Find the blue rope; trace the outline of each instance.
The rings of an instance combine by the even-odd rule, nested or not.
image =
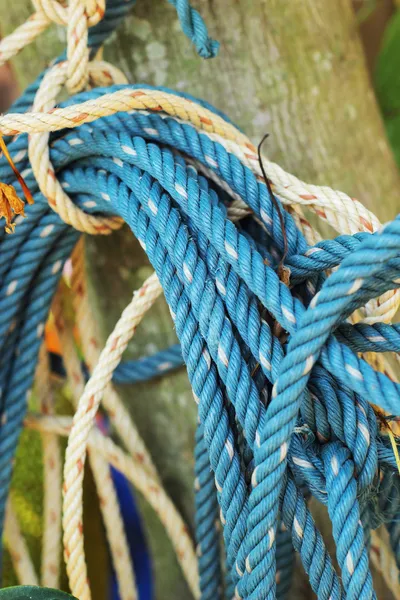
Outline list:
[[[140,382],[144,382],[167,374],[183,365],[182,355],[179,343],[165,350],[160,351],[152,355],[135,360],[125,361],[119,364],[113,374],[113,382],[117,384],[134,384]],[[57,353],[51,353],[50,357],[51,361],[52,371],[61,376],[65,377],[66,375],[62,359]],[[85,365],[81,366],[86,379],[89,375]]]
[[[135,112],[117,114],[51,137],[51,159],[61,183],[75,203],[88,212],[121,215],[142,244],[159,277],[173,318],[180,344],[153,356],[121,364],[115,374],[115,382],[142,381],[185,362],[199,413],[195,455],[196,535],[202,600],[237,596],[251,600],[287,597],[293,571],[293,550],[298,552],[315,594],[322,600],[375,598],[368,561],[371,529],[385,521],[396,560],[400,560],[399,506],[400,486],[393,453],[379,429],[371,401],[393,415],[400,414],[400,386],[372,368],[358,354],[364,352],[400,351],[400,325],[350,325],[346,320],[350,313],[371,298],[400,285],[400,217],[376,234],[357,234],[319,242],[312,253],[291,216],[282,209],[288,245],[285,263],[290,273],[290,288],[279,280],[277,267],[285,246],[279,212],[266,187],[238,158],[205,134],[166,115]],[[0,455],[0,520],[2,524],[15,450],[26,409],[26,396],[31,386],[46,317],[62,268],[79,236],[48,208],[35,182],[27,156],[27,137],[22,135],[8,146],[36,199],[12,237],[0,232],[0,378],[1,400]],[[182,1],[174,1],[183,28],[202,56],[212,56],[216,51],[198,14]],[[187,162],[186,156],[207,167],[245,201],[256,217],[234,224],[226,217],[231,197]],[[342,579],[338,576],[306,501],[311,494],[328,507]],[[125,2],[109,3],[104,28],[94,28],[90,44],[96,48],[125,14]],[[29,107],[40,80],[31,86],[16,108],[23,112]],[[14,184],[12,171],[0,158],[0,180]],[[67,101],[76,103],[99,96],[104,90],[92,90]],[[221,521],[226,567],[220,565],[220,536],[216,521]],[[323,271],[339,267],[328,279]],[[273,321],[286,333],[282,338]]]
[[[207,29],[203,20],[199,13],[191,7],[187,0],[168,0],[176,9],[181,25],[182,29],[185,34],[194,44],[199,55],[203,58],[212,58],[216,56],[218,52],[219,44],[217,41],[211,39],[208,35]]]
[[[137,503],[132,492],[130,484],[124,475],[111,466],[111,475],[116,491],[125,530],[127,533],[127,539],[131,557],[135,572],[135,578],[139,600],[152,600],[154,597],[154,584],[152,574],[152,565],[142,520],[138,508]],[[111,584],[111,600],[120,600],[121,597],[119,591],[117,577],[113,569]]]
[[[118,366],[113,375],[113,381],[118,384],[124,384],[141,382],[149,380],[155,377],[167,374],[183,365],[182,352],[181,354],[180,345],[176,344],[165,350],[160,351],[153,355],[136,360],[122,362]]]
[[[98,197],[101,197],[101,193],[105,193],[103,189],[108,189],[108,182],[103,173],[99,173],[92,167],[87,167],[84,172],[81,168],[74,168],[69,172],[65,169],[66,165],[58,161],[62,153],[61,150],[66,144],[68,151],[67,155],[72,163],[82,157],[76,155],[75,151],[71,154],[71,147],[68,142],[70,136],[75,136],[76,132],[75,131],[61,140],[55,141],[52,150],[52,160],[57,164],[62,164],[64,170],[60,173],[61,177],[61,180],[67,182],[69,186],[68,188],[69,192],[75,196],[75,195],[78,190],[81,195],[80,197],[83,203],[85,197],[86,199],[88,194],[93,194],[95,189],[93,182],[96,181],[99,186],[98,190]],[[226,271],[226,264],[219,258],[220,262],[216,264],[218,265],[213,267],[214,274],[219,273],[224,273],[223,268],[225,270],[227,279],[222,281],[226,284],[227,294],[226,292],[227,309],[229,312],[231,318],[234,319],[235,325],[239,328],[240,334],[245,336],[245,341],[249,344],[250,348],[254,346],[254,350],[256,356],[260,356],[259,345],[255,347],[254,344],[248,336],[247,330],[248,328],[245,322],[245,327],[241,326],[238,317],[236,313],[241,310],[241,306],[245,307],[244,302],[253,307],[250,311],[250,314],[256,310],[255,314],[258,319],[258,310],[255,305],[254,300],[245,289],[243,285],[242,286],[243,292],[232,296],[227,292],[232,286],[237,286],[238,278],[232,270],[230,273]],[[266,346],[266,341],[268,342],[269,349],[266,355],[267,356],[272,353],[270,363],[271,363],[271,370],[274,378],[276,378],[278,372],[278,368],[282,360],[283,356],[280,346],[276,341],[272,342],[271,332],[267,328],[267,326],[263,323],[263,331],[264,337],[262,337],[263,342],[263,346]],[[325,386],[328,385],[331,393],[337,395],[337,391],[333,389],[333,384],[327,377],[326,371],[322,371],[324,375],[319,376],[317,372],[312,383],[319,389],[321,384],[319,380],[325,377],[324,382]],[[211,267],[212,269],[212,256],[209,255],[210,248],[206,246],[206,239],[196,232],[196,235],[201,243],[200,249]],[[115,162],[110,160],[107,162],[101,160],[102,170],[106,167],[106,171],[110,171],[111,173],[110,177],[111,183],[115,185],[115,177],[112,173],[115,168]],[[85,144],[86,149],[95,148],[93,147],[99,148],[99,138],[96,138],[96,143],[94,144],[92,138],[90,141],[85,139],[84,133],[86,133],[82,127],[82,140],[84,140],[88,143],[79,145],[79,149],[80,151]],[[17,235],[22,235],[23,231],[22,228],[30,224],[30,219],[25,221],[18,227],[19,231],[13,238],[3,236],[6,243],[11,239],[17,240]],[[239,485],[239,492],[242,498],[239,503],[243,506],[245,514],[245,508],[246,506],[244,490],[243,491]],[[351,392],[344,390],[342,390],[342,396],[338,396],[345,400]],[[141,172],[136,169],[136,173],[132,168],[132,172],[136,175],[136,184],[141,176]],[[230,498],[229,497],[219,500],[226,503],[227,510],[230,504]],[[346,335],[352,338],[351,331],[353,330],[346,325]],[[192,169],[189,169],[189,173],[192,179],[196,176]],[[263,367],[265,374],[271,376],[268,370]],[[390,328],[386,327],[380,327],[383,331],[383,333]],[[107,142],[109,145],[112,141],[109,134]],[[112,154],[115,156],[114,147],[110,146]],[[129,175],[126,173],[126,181],[129,181]],[[232,535],[225,527],[225,533]],[[326,391],[324,388],[322,398],[325,396]],[[32,214],[34,211],[34,207],[39,206],[37,203],[32,209]],[[262,361],[262,366],[266,364],[265,360]],[[331,425],[332,427],[336,424],[334,420]],[[237,304],[239,298],[242,304]],[[328,404],[328,408],[330,409],[332,405]],[[252,322],[257,322],[253,317]],[[135,137],[134,143],[138,143]],[[76,190],[73,186],[79,186]],[[275,355],[276,357],[273,361],[272,357]],[[221,479],[226,476],[223,473]],[[241,295],[245,295],[246,294],[242,300]],[[97,159],[92,159],[92,163]],[[336,382],[336,386],[341,385]],[[232,443],[234,443],[234,439],[232,437]],[[100,135],[104,136],[103,131]],[[202,184],[204,188],[204,179]],[[239,482],[241,478],[239,474]],[[76,198],[79,202],[79,197]],[[371,329],[375,331],[374,327]]]

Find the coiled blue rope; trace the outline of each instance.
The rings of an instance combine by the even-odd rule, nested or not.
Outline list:
[[[162,283],[180,342],[180,349],[198,405],[200,423],[196,440],[196,519],[201,595],[203,599],[238,596],[249,599],[286,597],[293,566],[293,549],[299,553],[313,589],[320,600],[375,598],[368,561],[370,529],[385,520],[397,562],[400,558],[399,502],[389,511],[387,498],[399,498],[399,479],[394,458],[378,426],[370,401],[392,414],[400,414],[400,386],[371,368],[357,353],[368,351],[400,351],[400,327],[383,324],[353,326],[346,322],[347,315],[371,298],[397,286],[400,269],[400,221],[399,217],[378,234],[359,234],[322,242],[312,254],[290,215],[283,211],[288,247],[286,263],[291,275],[291,288],[280,281],[276,269],[285,245],[278,211],[266,187],[236,156],[190,125],[161,114],[120,113],[51,137],[51,159],[62,185],[76,203],[89,212],[121,215],[141,242]],[[64,263],[78,237],[49,208],[29,170],[26,135],[8,144],[35,197],[35,204],[27,208],[27,219],[18,224],[13,237],[0,232],[0,345],[1,426],[0,431],[0,516],[2,522],[15,448],[23,420],[47,313]],[[186,161],[186,156],[206,166],[243,199],[266,228],[249,218],[235,226],[227,217],[230,198]],[[327,506],[332,521],[342,579],[337,574],[307,505],[310,493]],[[224,578],[219,561],[219,534],[215,524],[218,514],[222,523],[226,563]],[[13,175],[5,161],[0,159],[0,180],[13,183]],[[187,30],[198,46],[205,33],[193,34],[197,21],[193,14]],[[70,101],[81,102],[104,92],[95,89]],[[287,332],[288,342],[277,335],[272,318]],[[26,111],[36,84],[18,106]],[[138,377],[138,363],[129,365],[131,378]],[[324,270],[337,266],[337,271],[326,280]]]

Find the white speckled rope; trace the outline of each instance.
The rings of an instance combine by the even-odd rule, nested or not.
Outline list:
[[[36,112],[16,114],[11,113],[0,117],[0,132],[12,135],[23,132],[33,133],[55,131],[64,128],[71,128],[120,111],[124,112],[132,110],[161,110],[171,116],[179,118],[194,125],[227,147],[229,151],[240,157],[258,174],[261,173],[255,147],[244,134],[209,110],[186,99],[164,91],[149,89],[135,89],[125,88],[82,103],[41,113]],[[373,231],[379,227],[379,220],[360,203],[342,192],[334,191],[327,187],[306,184],[293,175],[286,173],[281,167],[265,159],[265,169],[277,195],[287,204],[293,205],[298,204],[304,205],[316,210],[315,206],[325,210],[326,215],[319,215],[342,232],[351,228],[351,232],[366,230]],[[361,226],[364,219],[365,227]]]
[[[258,174],[261,173],[255,147],[244,134],[209,110],[186,99],[164,91],[149,89],[135,89],[125,88],[82,103],[41,113],[36,112],[17,114],[8,114],[0,117],[0,132],[12,135],[23,132],[33,133],[55,131],[64,128],[71,128],[120,111],[125,112],[132,110],[161,110],[169,115],[191,123],[199,129],[225,145],[229,151],[240,157]],[[331,188],[306,184],[293,175],[286,173],[281,167],[265,159],[265,170],[277,194],[286,204],[293,205],[299,204],[315,209],[325,209],[325,215],[318,214],[341,232],[349,231],[353,232],[365,230],[374,231],[379,227],[379,220],[360,203],[342,192],[331,190]]]
[[[33,27],[23,26],[3,41],[0,47],[0,59],[11,56],[43,30],[44,25],[38,16],[67,26],[67,62],[54,66],[54,72],[48,73],[50,85],[43,81],[35,100],[33,112],[22,115],[7,115],[0,119],[0,131],[12,133],[6,130],[14,125],[13,134],[22,131],[47,133],[51,130],[73,126],[126,108],[119,105],[119,92],[79,105],[77,115],[75,106],[53,110],[56,97],[64,82],[72,94],[85,88],[89,80],[90,65],[87,44],[88,27],[98,22],[104,14],[104,0],[70,0],[68,8],[61,7],[55,0],[33,0],[36,11]],[[379,220],[359,202],[345,194],[325,186],[317,186],[306,184],[277,165],[265,159],[265,168],[274,190],[284,203],[289,205],[304,204],[341,233],[353,233],[357,231],[376,231],[380,226]],[[34,137],[30,145],[30,158],[42,192],[48,197],[50,205],[60,214],[61,218],[79,230],[91,233],[108,233],[119,226],[119,220],[96,218],[84,213],[74,206],[57,181],[49,160],[48,149],[48,135]],[[188,120],[236,155],[256,173],[262,176],[257,154],[249,139],[218,116],[201,107],[197,107],[183,98],[177,97],[171,103],[175,110],[171,113],[161,101],[157,107],[184,120]],[[365,322],[372,323],[379,320],[390,321],[399,308],[400,292],[394,291],[386,294],[376,301],[368,302]],[[183,111],[176,111],[176,103],[181,103]],[[148,90],[148,95],[158,94],[157,90]],[[73,121],[68,125],[62,117]],[[35,111],[46,113],[39,116]],[[122,90],[122,97],[127,90]],[[97,108],[103,109],[99,114]],[[150,105],[145,108],[156,108]]]
[[[27,545],[24,538],[21,533],[16,514],[12,505],[10,497],[7,502],[6,511],[4,533],[5,543],[9,551],[15,572],[19,581],[23,585],[39,585],[38,580],[29,552]]]
[[[317,186],[306,184],[277,165],[265,160],[267,174],[275,188],[276,194],[289,204],[306,204],[342,233],[350,229],[350,233],[362,230],[360,223],[371,232],[378,229],[380,224],[376,217],[360,203],[342,192],[336,191],[326,186]],[[37,13],[51,21],[68,26],[67,36],[68,44],[66,71],[61,85],[66,81],[70,91],[75,92],[85,88],[89,78],[89,68],[87,42],[88,27],[97,23],[104,15],[104,0],[70,0],[67,10],[54,0],[33,0]],[[5,133],[15,133],[25,131],[30,133],[45,132],[65,127],[71,127],[117,111],[128,109],[117,105],[130,90],[123,90],[77,106],[54,110],[52,114],[48,112],[54,105],[46,108],[44,103],[36,104],[32,113],[20,115],[6,115],[0,119],[0,129]],[[206,131],[229,150],[238,156],[256,172],[261,175],[257,154],[254,147],[245,135],[206,108],[197,106],[183,98],[169,94],[172,106],[180,103],[185,110],[175,115],[194,123],[198,128]],[[165,93],[147,89],[147,96],[162,94],[165,99]],[[12,46],[9,35],[2,42],[2,47]],[[163,101],[158,104],[169,114],[175,114],[167,110]],[[47,113],[46,115],[34,115],[35,111]],[[188,115],[196,115],[197,119],[187,118]],[[68,125],[65,120],[73,120]],[[133,109],[145,107],[132,106]],[[152,109],[151,103],[146,108]],[[145,92],[138,94],[146,96]],[[13,55],[8,51],[7,56]],[[51,101],[55,99],[55,93]]]
[[[320,241],[321,237],[317,230],[305,218],[301,209],[303,205],[309,208],[320,218],[328,223],[341,234],[352,234],[362,231],[370,232],[378,230],[381,225],[378,219],[359,202],[355,200],[350,203],[344,199],[341,206],[334,201],[330,203],[324,200],[321,204],[309,204],[309,200],[295,204],[296,197],[285,197],[285,190],[273,183],[277,179],[267,171],[269,167],[276,168],[278,172],[290,177],[279,166],[264,159],[268,176],[276,193],[293,217],[298,227],[304,234],[308,243],[312,245]],[[370,324],[379,321],[390,322],[398,310],[400,294],[397,290],[390,290],[379,298],[369,301],[365,307],[366,316],[357,319]],[[251,212],[248,206],[212,171],[197,161],[187,161],[192,162],[200,172],[204,173],[209,179],[218,183],[234,200],[229,209],[228,214],[231,220],[236,221],[246,216]],[[248,148],[244,148],[218,135],[204,133],[222,145],[230,152],[236,156],[259,177],[263,177],[257,154],[250,155]],[[345,194],[337,192],[339,196],[346,198]],[[317,188],[329,190],[331,188]],[[332,194],[337,193],[332,190]]]
[[[340,234],[352,234],[363,231],[371,233],[380,229],[381,223],[374,214],[363,206],[358,200],[351,198],[346,194],[332,189],[326,186],[317,186],[306,184],[296,177],[286,172],[278,165],[264,158],[263,162],[266,173],[276,194],[287,207],[303,206],[308,208],[324,221],[334,228]],[[376,300],[369,301],[366,306],[366,317],[361,320],[367,323],[373,323],[379,321],[389,322],[397,312],[400,301],[400,294],[398,290],[391,290]],[[248,144],[243,146],[218,134],[208,133],[209,137],[224,146],[228,151],[236,156],[259,177],[263,177],[257,153],[249,151]],[[310,241],[308,234],[310,226],[301,213],[297,213],[297,224]],[[314,236],[313,243],[317,241]]]
[[[160,509],[164,507],[163,513],[166,513],[165,507],[171,508],[170,499],[160,500],[160,496],[150,487],[147,475],[137,468],[133,460],[114,444],[110,438],[103,436],[95,429],[89,434],[88,447],[96,453],[100,452],[112,465],[126,476],[136,488],[144,494],[164,523]],[[381,537],[379,531],[372,531],[372,543],[377,552],[371,552],[371,559],[375,567],[382,575],[387,585],[392,592],[395,600],[400,600],[400,590],[398,584],[398,571],[392,554],[388,552],[386,543]],[[26,427],[42,432],[50,432],[62,436],[68,436],[72,426],[72,418],[67,416],[27,415],[25,422]],[[179,519],[165,519],[165,526],[176,548],[182,545],[179,536],[180,528],[185,530],[185,526]],[[199,598],[197,593],[194,598]]]
[[[76,207],[59,185],[49,159],[48,143],[49,131],[78,125],[121,110],[160,110],[181,120],[187,121],[235,154],[261,178],[261,172],[255,148],[243,134],[214,114],[180,97],[155,90],[122,90],[76,106],[53,110],[58,92],[65,83],[70,92],[74,93],[86,87],[90,80],[99,85],[124,81],[118,70],[104,63],[89,63],[87,44],[88,27],[98,22],[104,11],[104,0],[70,0],[67,9],[53,0],[34,0],[36,12],[31,19],[0,43],[0,65],[36,37],[53,21],[68,27],[67,62],[56,65],[44,78],[35,100],[33,113],[0,117],[0,131],[15,134],[25,130],[32,133],[29,150],[30,161],[41,190],[62,219],[79,230],[90,233],[109,233],[121,225],[121,219],[89,216]],[[114,499],[103,514],[113,555],[118,554],[114,532],[124,533],[121,522],[113,527],[119,511],[105,456],[110,459],[110,441],[90,428],[101,398],[133,459],[115,447],[113,459],[139,487],[145,489],[150,502],[156,506],[172,538],[194,593],[198,595],[196,562],[189,537],[179,529],[179,519],[174,521],[177,513],[168,508],[174,517],[166,517],[166,509],[160,508],[159,499],[164,492],[160,487],[154,466],[132,422],[126,418],[127,412],[112,388],[108,384],[127,342],[124,337],[133,326],[128,318],[122,323],[135,299],[124,312],[111,339],[100,356],[97,348],[90,348],[88,333],[82,324],[90,322],[86,296],[75,302],[86,355],[92,365],[99,361],[81,399],[69,440],[65,470],[64,518],[66,558],[72,591],[82,600],[90,599],[83,548],[81,493],[86,443],[95,444],[104,457],[91,452],[91,461],[97,482],[106,479],[103,487],[98,486],[99,495]],[[265,158],[264,165],[275,192],[293,215],[309,241],[318,237],[304,218],[300,206],[306,206],[341,233],[353,233],[357,231],[374,231],[380,227],[378,219],[359,202],[342,193],[326,187],[308,185]],[[398,309],[400,296],[399,292],[389,292],[376,301],[368,303],[366,322],[389,321]],[[150,288],[142,296],[142,308],[137,300],[136,315],[130,314],[131,321],[143,317],[145,300],[151,304],[161,291],[157,278],[152,275]],[[124,574],[127,559],[126,555],[117,569],[123,600],[135,598],[134,581]],[[234,219],[241,217],[248,209],[237,199],[230,216]],[[134,458],[145,455],[145,465],[139,470]],[[82,387],[82,381],[76,381],[75,392]],[[71,367],[72,358],[64,356],[67,364]],[[165,506],[170,507],[170,500],[166,497]],[[75,363],[76,372],[81,371]],[[109,69],[104,81],[104,72]]]

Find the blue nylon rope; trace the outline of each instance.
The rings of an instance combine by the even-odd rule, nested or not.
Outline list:
[[[349,325],[346,316],[369,299],[400,285],[400,217],[376,234],[357,234],[320,242],[312,254],[290,215],[283,211],[288,247],[286,263],[291,275],[290,289],[279,280],[276,266],[285,245],[278,212],[266,188],[238,158],[192,126],[161,114],[120,113],[70,131],[51,135],[51,159],[61,183],[73,200],[88,212],[121,215],[142,244],[162,283],[181,345],[149,358],[120,365],[114,380],[135,381],[159,373],[167,352],[174,353],[167,362],[176,367],[183,358],[198,406],[200,424],[196,436],[195,500],[201,600],[234,596],[255,600],[287,597],[293,570],[293,551],[298,551],[314,592],[323,600],[375,598],[368,560],[371,528],[385,521],[396,560],[400,562],[400,486],[394,456],[378,426],[370,401],[394,415],[400,415],[400,386],[368,365],[358,352],[400,351],[399,325]],[[8,146],[36,199],[12,237],[0,232],[0,378],[1,400],[0,455],[0,519],[2,524],[15,450],[22,424],[47,314],[63,266],[79,236],[48,208],[29,169],[26,136],[21,136]],[[230,198],[185,160],[187,156],[206,166],[238,194],[265,225],[266,231],[251,218],[235,225],[226,217]],[[197,14],[184,1],[174,3],[184,30],[202,56],[212,56],[216,50]],[[342,578],[336,572],[306,501],[311,494],[328,507]],[[108,7],[110,23],[124,18],[125,5],[117,1]],[[98,46],[115,25],[105,25],[96,31],[90,45]],[[3,157],[0,161],[0,180],[14,184],[12,172]],[[16,107],[27,111],[38,85],[36,81]],[[221,520],[226,569],[220,566],[220,536],[216,521]],[[94,90],[67,101],[78,102],[97,97],[103,90]],[[288,341],[278,336],[270,318],[277,321],[287,334]],[[325,269],[339,268],[327,279]]]
[[[74,193],[75,191],[71,186],[69,179],[72,181],[71,176],[73,176],[73,180],[76,184],[77,181],[86,182],[90,185],[84,185],[82,191],[82,184],[79,190],[81,194],[88,194],[90,191],[90,189],[86,189],[86,187],[90,188],[92,186],[91,182],[94,177],[98,180],[104,179],[103,174],[96,173],[93,168],[89,167],[84,174],[81,169],[75,169],[75,171],[71,170],[70,174],[65,170],[65,182],[68,182],[69,188],[68,188],[70,193]],[[72,133],[67,135],[64,139],[54,143],[52,151],[52,158],[53,162],[57,154],[59,146],[68,145],[68,153],[69,159],[72,162],[79,158],[76,154],[72,153],[70,149],[71,147],[68,143],[68,136],[76,135],[76,131]],[[104,170],[105,163],[107,168],[112,172],[115,167],[115,162],[110,160],[110,164],[106,163],[103,159],[101,162],[103,170]],[[29,226],[31,230],[31,223],[29,219],[25,221],[18,227],[19,231],[19,235],[21,236],[23,232],[21,228]],[[346,325],[346,335],[352,342],[352,333],[353,329]],[[386,331],[391,331],[390,327],[386,326],[380,326],[379,329],[385,334]],[[8,240],[11,240],[10,236],[4,237],[3,235],[6,248],[8,250]],[[282,355],[278,349],[275,350],[278,352],[278,359],[280,363]],[[85,146],[88,148],[91,147],[91,148],[95,147],[93,143],[89,143]],[[232,305],[230,305],[229,308],[230,312],[237,309]],[[195,175],[192,169],[190,169],[190,174],[193,179]],[[32,208],[32,213],[38,210],[33,208],[39,205],[35,205]],[[17,241],[17,235],[12,237],[12,239]],[[371,330],[375,331],[376,327],[371,327]],[[358,329],[362,332],[362,325]],[[241,323],[237,322],[237,326],[239,327]],[[207,252],[207,250],[203,248],[203,252]],[[92,160],[92,164],[97,159]],[[81,149],[83,144],[78,147]],[[96,148],[98,148],[98,144],[96,143]],[[202,238],[200,241],[205,242]],[[220,266],[224,266],[223,265],[222,261]],[[92,177],[89,177],[89,172]],[[134,141],[137,143],[136,138]],[[64,181],[63,177],[60,178]],[[105,135],[102,132],[101,135]],[[99,140],[96,138],[96,142]],[[45,204],[44,209],[46,210]],[[39,232],[39,237],[41,237]],[[84,136],[81,137],[84,139]],[[318,385],[318,382],[315,384]],[[124,142],[126,141],[124,138]],[[50,212],[50,216],[52,216],[51,214]],[[230,275],[232,276],[232,272]],[[93,194],[93,187],[92,192]],[[81,196],[86,197],[87,196]],[[20,241],[17,242],[20,243]],[[233,319],[233,313],[232,316]],[[276,347],[279,348],[279,346]],[[113,154],[114,156],[114,151]],[[204,183],[203,186],[204,188]],[[65,165],[64,166],[65,169]]]
[[[100,186],[99,189],[99,195],[105,192],[102,190],[107,188],[106,187],[106,181],[103,173],[98,174],[98,169],[96,172],[93,167],[88,167],[85,172],[80,168],[74,169],[69,172],[67,170],[60,172],[61,180],[67,182],[69,186],[69,193],[74,194],[77,192],[72,186],[72,180],[74,183],[74,185],[79,185],[78,191],[82,196],[82,198],[86,198],[89,193],[93,193],[93,181],[96,180]],[[59,149],[66,145],[68,148],[68,155],[70,161],[73,162],[79,158],[80,158],[75,151],[71,153],[71,147],[68,143],[69,137],[67,136],[75,136],[76,132],[74,131],[61,140],[55,142],[52,151],[52,160],[57,164],[56,156],[58,158]],[[32,226],[29,218],[18,227],[19,233],[12,237],[8,236],[7,237],[3,236],[5,244],[6,249],[8,250],[9,240],[11,239],[16,240],[14,243],[16,244],[18,239],[16,235],[22,236],[23,232],[22,228],[26,228],[31,230]],[[273,364],[276,362],[276,366],[273,370],[276,378],[278,371],[278,366],[282,360],[283,354],[279,349],[279,345],[275,343],[275,347],[272,348],[277,355],[277,359],[276,359],[270,363]],[[233,314],[233,311],[237,311],[238,307],[234,305],[237,300],[233,297],[232,301],[229,305],[228,310],[231,311],[231,318],[235,318],[235,323],[239,328],[241,323],[237,320],[237,316]],[[110,160],[107,162],[103,159],[101,163],[103,171],[106,165],[106,172],[108,169],[111,173],[115,168],[115,162]],[[95,147],[98,148],[98,144],[99,138],[96,138],[96,144],[93,144],[93,140],[91,140],[91,143],[83,144],[79,145],[80,154],[82,154],[81,150],[84,144],[87,149]],[[346,335],[350,340],[353,344],[353,340],[352,331],[355,329],[346,325]],[[389,326],[379,326],[380,334],[382,333],[386,335],[385,332],[391,330]],[[202,249],[203,253],[207,253],[207,249],[204,245],[204,239],[199,237],[199,241],[201,241],[203,245]],[[316,385],[318,390],[321,385],[321,383],[317,380],[322,378],[315,377],[314,385]],[[42,211],[49,213],[50,216],[53,216],[49,212],[44,203],[42,201]],[[234,278],[232,282],[236,286],[235,281],[237,281],[237,277],[236,279],[233,271],[227,275]],[[244,495],[243,490],[241,492],[242,498],[241,502],[245,507],[246,503],[243,497]],[[32,213],[38,212],[36,207],[40,204],[36,204],[32,209]],[[195,176],[193,169],[190,169],[191,178],[194,178]],[[110,178],[115,186],[115,176],[111,175]],[[242,326],[239,331],[248,337]],[[223,263],[220,259],[220,263],[219,267],[225,268]],[[142,177],[139,171],[136,172],[137,177]],[[371,330],[375,331],[376,327],[368,326]],[[343,396],[346,400],[346,389],[343,392]],[[111,146],[113,156],[115,156],[114,152],[114,148],[115,147]],[[206,260],[210,261],[210,257],[205,254]],[[347,398],[351,393],[350,389],[347,393]],[[361,325],[358,329],[362,332],[363,329]],[[85,139],[84,134],[87,132],[83,132],[82,139]],[[136,139],[132,140],[136,143],[140,143]],[[130,180],[128,174],[126,176],[126,180]],[[227,302],[230,297],[227,292]],[[271,339],[269,339],[269,344],[271,347]],[[93,164],[96,159],[91,159]],[[246,343],[251,343],[247,338]],[[262,333],[266,334],[268,332],[266,330]],[[324,385],[328,385],[326,381],[324,381]],[[109,143],[113,140],[109,139],[108,142]],[[247,296],[249,296],[249,292],[247,290]],[[248,297],[244,300],[248,302]],[[102,131],[101,133],[102,137],[104,134]],[[40,231],[37,236],[40,237]],[[229,283],[229,279],[227,279],[227,284]],[[124,143],[128,140],[124,139]],[[63,163],[63,167],[65,170],[65,166]],[[21,244],[19,240],[17,244]],[[333,387],[333,383],[331,383],[331,387]],[[225,500],[229,501],[229,497]],[[336,386],[339,385],[336,381]],[[253,302],[252,306],[255,308]],[[345,429],[342,425],[343,431]],[[62,153],[60,150],[60,156]],[[40,203],[40,197],[38,201]],[[61,224],[60,227],[64,227]],[[215,267],[214,269],[215,273],[216,271]],[[239,481],[241,479],[239,475]],[[65,179],[64,176],[64,171],[65,173]],[[77,199],[79,202],[79,197]],[[234,443],[234,440],[231,441]],[[204,182],[202,185],[204,186]],[[22,288],[22,281],[21,286]],[[270,332],[269,335],[270,338]],[[264,343],[265,346],[265,340]]]
[[[74,178],[74,183],[80,186],[79,189],[82,191],[87,192],[89,191],[86,186],[83,182],[90,180],[87,173],[91,172],[89,168],[85,173],[78,168]],[[73,192],[76,191],[71,184],[72,179],[68,179],[68,183],[70,187],[68,189]],[[100,183],[103,183],[103,173],[97,175],[97,179],[100,180]],[[105,193],[100,190],[108,189],[106,186],[102,187],[100,184],[99,193]],[[96,138],[96,146],[98,149],[98,143],[100,139]],[[113,168],[110,164],[108,168],[113,170],[114,166]],[[113,150],[113,156],[115,156],[115,147]],[[63,141],[67,143],[67,139],[65,137]],[[104,168],[104,161],[103,159],[102,164]],[[142,175],[138,175],[139,179]],[[79,147],[82,148],[82,143]],[[147,196],[147,189],[146,191],[146,198]],[[112,164],[115,164],[114,160]],[[152,198],[154,204],[154,200],[152,196]],[[127,181],[128,176],[126,176]],[[126,141],[124,138],[124,142]],[[119,192],[121,191],[119,188]],[[147,243],[146,246],[147,249]],[[147,205],[147,200],[146,203]]]
[[[144,382],[167,374],[183,365],[182,355],[179,343],[167,349],[158,352],[152,355],[135,360],[125,361],[119,364],[113,374],[113,382],[117,384],[132,384],[140,382]],[[52,366],[52,370],[59,375],[65,376],[65,371],[61,357],[54,353],[51,354]],[[84,365],[81,365],[86,378],[88,374]]]

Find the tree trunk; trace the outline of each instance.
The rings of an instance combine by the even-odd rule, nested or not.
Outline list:
[[[383,221],[392,217],[399,208],[398,194],[400,178],[387,142],[366,67],[356,21],[350,0],[200,0],[192,2],[205,19],[211,34],[221,42],[219,57],[202,62],[181,32],[174,9],[164,0],[153,0],[138,4],[106,46],[104,57],[124,71],[130,81],[166,86],[202,97],[224,111],[257,143],[266,132],[271,133],[266,151],[270,158],[306,181],[333,186],[359,199]],[[148,445],[168,491],[191,525],[192,521],[193,442],[196,412],[185,372],[181,371],[155,382],[124,388],[122,393]],[[109,333],[132,293],[150,272],[149,263],[129,230],[125,228],[108,238],[89,239],[88,248],[93,304],[105,337]],[[154,558],[157,587],[156,597],[165,600],[190,597],[168,542],[151,510],[140,500]],[[127,354],[135,358],[169,346],[175,339],[169,314],[164,302],[160,300],[138,330]],[[53,28],[35,45],[23,52],[14,64],[22,88],[64,47],[64,33],[61,28]],[[9,32],[29,14],[29,0],[11,4],[2,24],[4,34]]]
[[[130,81],[150,83],[187,91],[209,101],[227,113],[257,143],[265,132],[270,132],[268,156],[289,171],[308,181],[334,186],[358,198],[383,219],[393,216],[394,199],[399,181],[399,176],[386,140],[381,120],[366,68],[354,12],[350,0],[330,2],[323,0],[292,1],[288,0],[211,0],[194,3],[201,12],[213,36],[221,42],[220,54],[215,60],[201,61],[180,35],[172,7],[166,6],[164,0],[156,0],[149,5],[140,3],[121,28],[118,37],[107,47],[105,57],[123,69]]]

